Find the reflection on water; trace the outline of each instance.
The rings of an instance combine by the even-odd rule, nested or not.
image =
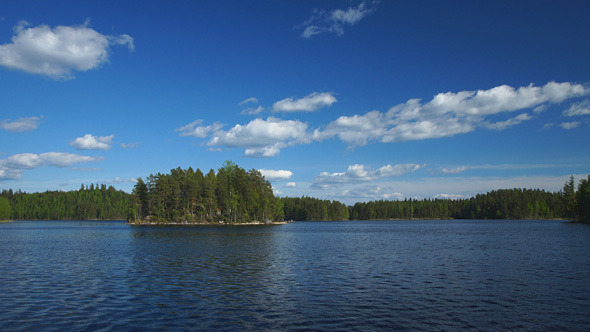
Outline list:
[[[173,329],[274,330],[278,329],[363,330],[585,330],[590,324],[590,227],[550,221],[408,221],[301,223],[273,226],[229,227],[133,227],[120,222],[31,222],[0,224],[0,330],[56,329],[93,330]]]

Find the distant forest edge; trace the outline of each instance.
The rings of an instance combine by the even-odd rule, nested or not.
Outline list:
[[[311,221],[398,219],[563,219],[590,222],[590,177],[581,180],[576,188],[573,175],[560,192],[548,192],[537,189],[510,189],[496,190],[467,199],[408,199],[401,201],[374,201],[347,206],[340,202],[307,197],[295,198],[288,197],[282,198],[275,197],[271,185],[260,172],[254,169],[247,171],[228,161],[217,172],[210,170],[206,175],[198,169],[172,169],[169,174],[150,174],[145,180],[139,178],[131,194],[103,185],[82,186],[79,190],[66,192],[48,191],[41,193],[27,193],[4,189],[0,195],[0,220],[123,220],[162,223],[231,223],[266,222],[284,220]]]

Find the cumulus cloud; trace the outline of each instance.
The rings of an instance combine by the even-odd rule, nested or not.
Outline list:
[[[568,130],[576,128],[581,124],[579,121],[576,121],[572,122],[564,122],[559,125],[564,129]]]
[[[40,154],[28,153],[15,154],[5,159],[0,160],[0,180],[15,179],[20,179],[24,170],[29,170],[45,166],[59,167],[61,168],[70,166],[74,164],[92,162],[102,160],[102,157],[86,156],[74,154],[57,152],[49,152]]]
[[[488,118],[506,113],[543,106],[549,103],[560,103],[567,99],[576,98],[590,94],[590,88],[579,84],[550,82],[542,86],[529,85],[517,88],[504,85],[485,90],[439,93],[430,101],[424,104],[418,99],[410,99],[405,103],[394,106],[387,112],[372,111],[363,115],[343,116],[330,123],[322,130],[316,129],[313,136],[319,140],[335,137],[352,146],[361,146],[375,140],[383,143],[447,137],[470,132],[479,127],[487,127],[491,129],[502,130],[533,118],[527,112],[506,120],[490,123]]]
[[[74,71],[86,71],[98,68],[102,64],[108,61],[110,48],[111,45],[126,45],[130,50],[134,50],[133,38],[127,34],[116,36],[103,35],[86,25],[78,26],[57,26],[53,28],[46,25],[42,25],[35,27],[28,27],[27,22],[22,22],[14,28],[15,34],[10,43],[0,45],[0,65],[12,69],[16,69],[35,74],[44,75],[56,79],[72,79]]]
[[[0,122],[0,128],[10,131],[15,132],[21,132],[30,131],[34,130],[38,128],[39,124],[43,117],[32,116],[27,118],[18,118],[17,120],[11,121],[7,119]]]
[[[275,170],[259,169],[259,172],[264,176],[266,180],[271,181],[281,181],[289,179],[293,174],[291,171],[285,170]]]
[[[205,144],[210,147],[245,148],[245,156],[252,157],[270,157],[277,156],[282,148],[299,144],[311,143],[310,135],[307,130],[308,125],[298,120],[283,120],[272,117],[268,117],[266,120],[257,118],[244,125],[238,124],[228,130],[223,130],[223,125],[215,124],[208,126],[201,126],[203,120],[198,120],[190,124],[177,129],[181,136],[193,136],[201,138],[210,137]]]
[[[299,27],[304,29],[301,35],[302,37],[307,39],[321,33],[334,33],[339,36],[344,35],[344,26],[351,26],[357,23],[362,19],[374,11],[377,1],[370,2],[364,1],[357,6],[344,9],[337,9],[330,11],[314,9],[311,17]]]
[[[304,111],[309,112],[314,111],[323,107],[332,105],[334,103],[338,101],[332,94],[328,92],[320,93],[315,92],[307,96],[299,99],[288,98],[278,101],[274,103],[272,108],[273,112],[297,112]]]
[[[278,156],[282,148],[335,138],[347,144],[349,149],[375,142],[386,143],[441,138],[468,133],[480,128],[485,128],[501,131],[531,119],[550,104],[559,103],[569,99],[579,98],[590,94],[590,88],[583,85],[566,82],[562,83],[550,82],[542,86],[529,85],[517,88],[503,85],[486,90],[438,93],[428,102],[424,103],[419,99],[410,99],[406,102],[392,107],[386,112],[375,111],[349,116],[341,116],[326,125],[313,129],[308,128],[307,124],[297,120],[285,120],[269,117],[265,120],[258,118],[244,125],[237,124],[229,130],[223,130],[223,125],[216,123],[204,127],[201,119],[177,129],[181,136],[191,136],[210,139],[204,144],[212,148],[237,147],[245,148],[245,157],[269,157]],[[314,93],[306,97],[296,100],[290,97],[274,104],[273,110],[289,111],[304,110],[314,110],[336,101],[331,93]],[[583,113],[584,102],[572,106],[572,113]],[[521,113],[514,117],[513,112]],[[570,128],[575,124],[569,123]]]
[[[345,184],[365,182],[376,180],[381,178],[399,176],[409,172],[413,172],[425,166],[426,165],[410,164],[405,164],[389,165],[383,166],[375,170],[366,167],[360,164],[353,165],[350,165],[345,172],[333,173],[323,172],[314,178],[311,185],[312,188],[327,189],[339,186]]]
[[[289,188],[293,188],[297,186],[295,182],[289,182],[285,184],[285,187]]]
[[[581,102],[572,104],[571,107],[567,110],[563,112],[563,116],[574,117],[572,116],[589,115],[590,113],[590,99],[587,99]]]
[[[75,148],[79,150],[110,150],[111,146],[114,135],[104,136],[94,136],[90,134],[87,134],[83,136],[70,141],[70,145]]]
[[[176,132],[180,132],[179,136],[191,136],[199,138],[205,138],[209,133],[214,132],[221,129],[223,125],[217,122],[211,125],[207,126],[200,126],[204,121],[200,119],[193,122],[175,129]]]

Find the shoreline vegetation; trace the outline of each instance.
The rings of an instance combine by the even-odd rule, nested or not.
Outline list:
[[[118,190],[111,186],[90,184],[74,191],[52,191],[29,193],[4,189],[0,194],[0,222],[7,220],[127,220],[130,225],[249,225],[284,224],[284,220],[311,221],[379,220],[492,219],[528,219],[569,220],[582,223],[590,223],[590,177],[580,180],[576,188],[573,176],[564,184],[563,189],[555,193],[537,189],[501,189],[463,199],[412,199],[359,202],[349,206],[335,200],[325,200],[309,197],[275,197],[271,184],[255,169],[247,171],[228,161],[216,171],[210,170],[206,175],[198,169],[173,169],[167,174],[151,174],[144,179],[139,178],[131,194]]]

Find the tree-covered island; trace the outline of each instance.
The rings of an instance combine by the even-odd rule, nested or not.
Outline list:
[[[278,221],[283,219],[283,211],[281,201],[274,196],[272,186],[259,171],[254,169],[247,171],[228,160],[217,172],[210,170],[206,175],[199,169],[194,170],[190,167],[185,170],[180,168],[172,169],[169,174],[151,174],[144,180],[139,178],[133,190],[132,210],[129,218],[131,223],[225,223],[229,224],[252,223],[269,223]]]
[[[248,224],[271,223],[286,220],[309,221],[400,219],[564,219],[579,222],[590,222],[590,177],[581,180],[576,188],[573,176],[565,184],[562,190],[553,193],[537,189],[508,189],[496,190],[464,199],[424,199],[386,200],[362,202],[349,206],[334,200],[324,200],[308,197],[275,197],[271,184],[255,169],[247,171],[228,160],[217,172],[210,169],[206,175],[199,169],[173,169],[167,174],[151,174],[144,179],[139,178],[131,194],[103,185],[82,185],[79,190],[66,192],[48,191],[41,193],[27,193],[4,189],[0,195],[0,220],[127,220],[133,224]]]

